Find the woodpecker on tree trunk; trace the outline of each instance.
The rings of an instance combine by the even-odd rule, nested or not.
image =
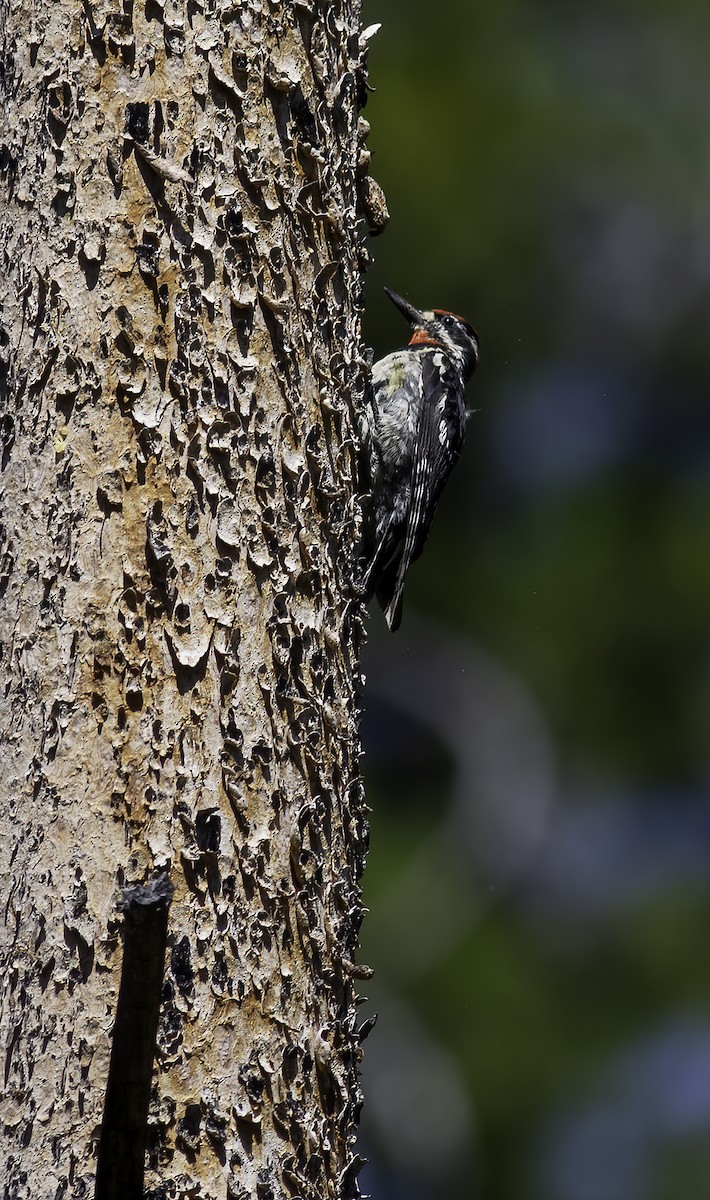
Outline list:
[[[363,443],[371,493],[365,526],[365,590],[368,601],[376,593],[390,630],[397,630],[401,619],[404,582],[407,570],[423,550],[439,497],[462,449],[466,426],[465,386],[479,361],[479,342],[475,330],[463,318],[444,310],[420,311],[388,288],[385,292],[410,323],[413,332],[408,345],[379,360],[372,368],[370,398],[363,431]]]

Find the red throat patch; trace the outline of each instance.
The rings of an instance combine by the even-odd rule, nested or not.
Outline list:
[[[426,345],[443,346],[443,343],[431,337],[425,330],[420,328],[415,330],[409,342],[409,346],[416,345]]]

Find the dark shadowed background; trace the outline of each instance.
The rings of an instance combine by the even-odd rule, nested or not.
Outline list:
[[[500,0],[366,1],[365,22],[383,22],[370,53],[373,174],[385,189],[393,219],[382,237],[372,240],[365,333],[377,357],[407,340],[405,323],[381,292],[386,283],[419,306],[459,310],[480,332],[483,362],[468,391],[472,408],[466,451],[446,491],[424,558],[410,571],[402,629],[392,638],[374,609],[366,658],[366,773],[374,836],[366,880],[365,957],[377,970],[365,989],[380,1019],[366,1046],[363,1186],[377,1200],[706,1200],[710,1192],[710,558],[707,527],[710,492],[709,321],[710,295],[710,7],[706,0]]]

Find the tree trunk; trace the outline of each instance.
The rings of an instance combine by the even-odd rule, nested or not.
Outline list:
[[[358,0],[173,4],[173,0],[53,0],[35,8],[4,0],[0,94],[4,116],[0,165],[0,412],[2,424],[0,620],[2,874],[0,1176],[11,1200],[92,1196],[100,1142],[104,1197],[121,1164],[123,1087],[150,1040],[151,1006],[162,997],[148,1129],[146,1188],[154,1197],[346,1197],[357,1193],[358,1045],[353,961],[362,911],[358,886],[368,834],[358,764],[357,698],[360,609],[354,585],[358,523],[354,412],[363,392],[359,321],[362,249],[356,225],[359,96],[363,89]],[[161,916],[128,918],[156,886]]]

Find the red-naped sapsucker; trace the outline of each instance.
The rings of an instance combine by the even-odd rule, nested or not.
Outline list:
[[[391,300],[412,325],[410,344],[374,363],[371,375],[372,385],[363,430],[363,445],[371,495],[365,518],[365,587],[367,599],[376,593],[390,630],[397,630],[401,619],[404,581],[409,566],[421,554],[441,492],[462,450],[467,418],[464,394],[466,383],[479,361],[479,344],[476,332],[463,318],[445,310],[419,311],[392,291],[385,289]]]

